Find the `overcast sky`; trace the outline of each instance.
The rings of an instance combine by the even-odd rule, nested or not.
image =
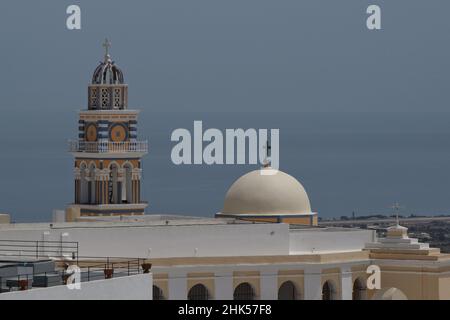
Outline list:
[[[204,127],[227,128],[280,128],[280,168],[298,178],[308,190],[313,207],[323,217],[350,214],[355,209],[359,215],[385,211],[393,202],[399,201],[412,213],[448,213],[448,191],[450,187],[449,115],[414,113],[422,111],[448,111],[450,96],[450,0],[436,0],[126,0],[0,0],[0,212],[10,212],[16,220],[48,220],[52,209],[65,207],[73,198],[73,158],[67,151],[66,140],[77,136],[78,110],[87,108],[87,88],[94,70],[103,56],[102,43],[107,36],[112,43],[111,56],[123,70],[129,89],[129,105],[142,111],[139,120],[139,139],[150,140],[150,153],[143,161],[145,172],[142,198],[150,202],[150,211],[211,216],[221,210],[225,193],[234,180],[258,166],[175,166],[170,160],[170,133],[177,128],[192,128],[192,120],[205,120]],[[82,31],[69,31],[66,27],[66,8],[72,4],[80,4],[82,12]],[[366,8],[376,3],[382,8],[382,31],[369,31],[366,27]],[[400,113],[342,113],[345,111],[396,111]],[[256,113],[261,111],[299,111],[290,114]],[[305,114],[304,111],[324,111],[328,113]],[[228,114],[213,113],[219,111],[233,111]]]
[[[43,0],[37,1],[1,0],[0,5],[0,35],[1,39],[0,62],[0,101],[2,108],[14,107],[16,111],[63,110],[70,112],[86,105],[86,86],[95,67],[103,54],[102,41],[107,35],[113,44],[111,52],[118,65],[124,69],[126,81],[130,84],[130,103],[144,109],[175,111],[273,110],[290,111],[446,111],[448,107],[450,59],[450,18],[450,1],[428,0],[400,0],[392,1],[370,0],[189,0],[126,1],[110,0],[81,1]],[[382,9],[382,31],[368,31],[365,25],[368,4],[379,4]],[[66,30],[66,9],[69,4],[79,4],[82,10],[82,31]]]

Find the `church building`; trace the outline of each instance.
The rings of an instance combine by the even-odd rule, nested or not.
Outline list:
[[[70,206],[68,211],[71,220],[78,217],[103,215],[139,215],[144,213],[147,203],[141,200],[141,181],[142,171],[141,158],[147,153],[148,147],[147,141],[139,141],[137,136],[138,118],[139,111],[128,108],[128,88],[122,72],[112,59],[109,53],[110,44],[107,39],[104,44],[105,54],[102,62],[98,65],[93,74],[91,83],[88,87],[88,93],[87,110],[79,111],[79,128],[78,139],[70,142],[70,150],[74,157],[74,204]]]

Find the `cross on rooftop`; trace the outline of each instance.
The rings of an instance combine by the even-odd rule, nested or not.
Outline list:
[[[399,225],[399,220],[398,213],[401,208],[404,208],[397,202],[390,207],[395,211],[396,217],[396,223],[398,227]]]

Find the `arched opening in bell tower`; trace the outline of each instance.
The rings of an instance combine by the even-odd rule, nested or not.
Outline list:
[[[132,203],[132,172],[133,168],[131,164],[130,163],[126,163],[123,167],[124,174],[123,174],[122,195],[122,203]]]
[[[87,165],[83,162],[80,166],[80,200],[79,200],[81,204],[87,204],[88,202],[88,189],[87,170]]]

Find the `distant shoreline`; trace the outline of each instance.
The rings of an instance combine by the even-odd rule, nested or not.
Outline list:
[[[329,219],[320,221],[320,225],[347,224],[367,224],[380,222],[383,223],[396,223],[396,217],[387,216],[381,217],[383,216],[365,216],[355,219],[341,219],[331,220]],[[450,215],[442,215],[438,216],[415,216],[405,217],[399,216],[400,221],[403,223],[414,223],[421,222],[425,223],[433,221],[450,221]]]

